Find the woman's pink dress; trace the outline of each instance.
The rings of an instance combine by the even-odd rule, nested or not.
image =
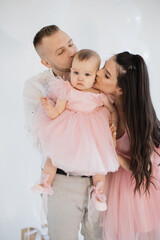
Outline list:
[[[49,98],[54,101],[58,98],[67,100],[66,110],[59,116],[56,119],[52,120],[47,117],[45,111],[40,107],[37,113],[34,124],[33,134],[37,135],[41,144],[42,152],[52,160],[53,165],[64,170],[64,171],[73,175],[84,175],[107,174],[107,172],[115,172],[119,167],[116,152],[114,147],[112,137],[109,126],[109,120],[110,114],[108,109],[103,106],[103,94],[97,94],[89,92],[84,92],[74,89],[68,81],[64,81],[60,79],[54,81],[50,87]]]
[[[160,240],[160,166],[158,166],[160,162],[160,158],[155,152],[154,154],[153,168],[152,175],[152,180],[155,184],[155,188],[151,183],[150,188],[150,194],[142,192],[141,196],[137,191],[135,195],[134,192],[135,180],[131,181],[131,173],[126,171],[121,166],[118,171],[114,173],[109,173],[106,178],[107,179],[106,188],[106,192],[108,208],[106,212],[102,213],[103,239],[106,240]],[[117,140],[117,152],[120,154],[129,158],[129,143],[127,134],[125,133],[121,139]],[[155,150],[160,153],[160,148]]]

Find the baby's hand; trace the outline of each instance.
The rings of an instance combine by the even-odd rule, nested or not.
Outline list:
[[[47,97],[41,97],[40,102],[41,100],[41,105],[43,109],[48,110],[52,109],[53,107],[51,103]]]

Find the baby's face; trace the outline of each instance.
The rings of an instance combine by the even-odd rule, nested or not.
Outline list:
[[[97,67],[99,63],[97,59],[95,57],[91,57],[89,60],[83,61],[79,61],[78,58],[75,58],[72,63],[71,74],[71,82],[72,86],[79,90],[85,90],[90,89],[93,85],[95,81],[96,73],[98,69],[98,67]]]

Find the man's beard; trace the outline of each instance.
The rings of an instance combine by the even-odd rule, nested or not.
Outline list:
[[[57,71],[63,73],[67,73],[68,72],[69,73],[70,72],[70,68],[62,68],[54,64],[50,65]]]

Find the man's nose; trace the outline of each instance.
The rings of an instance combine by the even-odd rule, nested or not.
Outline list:
[[[70,57],[74,57],[75,53],[76,53],[76,49],[72,48],[69,48],[68,51],[68,56]]]

